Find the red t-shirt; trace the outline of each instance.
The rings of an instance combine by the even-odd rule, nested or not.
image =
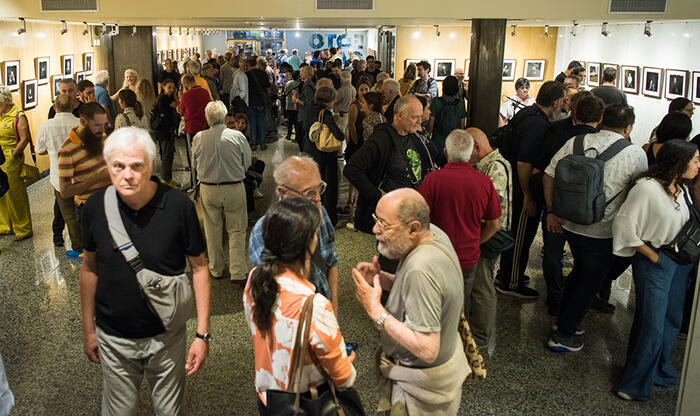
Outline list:
[[[463,269],[475,267],[480,256],[480,237],[482,220],[494,220],[501,217],[501,207],[494,187],[489,177],[479,172],[468,163],[449,162],[441,169],[427,175],[420,186],[419,191],[430,207],[430,221],[443,230],[449,237],[460,260],[460,265]]]
[[[205,107],[211,100],[209,92],[201,87],[195,85],[182,95],[179,106],[183,112],[185,123],[185,133],[193,135],[208,128],[205,114]]]

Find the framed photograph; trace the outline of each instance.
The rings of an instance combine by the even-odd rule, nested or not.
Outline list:
[[[454,75],[454,72],[456,61],[455,59],[435,59],[434,64],[434,78],[437,80],[444,80],[447,76]]]
[[[536,60],[524,60],[524,77],[531,81],[540,81],[544,79],[545,64],[546,60],[542,59]]]
[[[57,75],[55,75],[51,76],[51,91],[52,103],[60,94],[60,81],[65,77],[61,74]]]
[[[90,52],[88,53],[83,53],[83,71],[86,75],[90,75],[93,73],[94,61],[94,53]]]
[[[35,75],[39,86],[40,85],[44,85],[49,83],[50,77],[49,75],[50,71],[50,57],[40,57],[34,59],[35,63]]]
[[[684,98],[687,96],[688,86],[688,80],[689,76],[688,71],[670,69],[666,69],[666,89],[665,96],[668,100],[672,100],[676,98]]]
[[[21,87],[21,91],[22,105],[23,110],[27,110],[36,107],[38,102],[37,91],[38,93],[38,83],[37,79],[28,80],[22,81]]]
[[[74,74],[74,78],[76,82],[76,84],[85,79],[86,79],[89,74],[88,75],[87,71],[82,71],[84,72],[77,72]]]
[[[593,62],[588,62],[586,68],[587,69],[586,73],[586,77],[587,85],[593,87],[600,85],[600,74],[601,64]]]
[[[630,66],[623,65],[621,68],[621,91],[632,94],[639,94],[639,66]]]
[[[422,60],[419,59],[405,59],[404,62],[404,71],[411,63],[416,64]]]
[[[173,55],[173,50],[171,49],[170,48],[167,52],[167,58],[172,60],[174,56]]]
[[[20,77],[20,61],[18,60],[16,61],[6,61],[2,63],[2,83],[6,86],[12,91],[18,90],[20,86],[19,75]]]
[[[620,76],[619,67],[617,64],[603,63],[602,66],[603,66],[601,71],[605,71],[605,69],[610,68],[614,68],[616,72],[616,74],[614,84],[615,87],[619,87],[619,82]],[[601,84],[602,82],[602,77],[601,79]]]
[[[658,98],[662,97],[664,79],[663,74],[663,69],[651,67],[643,67],[642,78],[642,94],[649,97]]]
[[[692,95],[692,101],[696,104],[700,104],[700,72],[696,71],[695,70],[692,74],[692,78],[691,78],[693,94]]]
[[[62,55],[61,58],[61,70],[63,75],[68,76],[72,76],[75,71],[74,70],[74,66],[73,55]]]
[[[510,60],[504,60],[503,64],[502,79],[504,81],[511,81],[515,79],[516,61],[517,60],[512,60],[508,59]]]

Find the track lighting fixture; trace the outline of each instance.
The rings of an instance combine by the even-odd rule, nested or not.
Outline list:
[[[60,32],[61,35],[63,35],[67,33],[68,32],[67,25],[66,21],[64,20],[61,21],[62,28]]]
[[[652,37],[651,26],[652,21],[650,20],[651,21],[647,21],[644,26],[644,32],[642,33],[648,37]]]
[[[104,23],[102,23],[102,26],[100,34],[102,35],[106,35],[107,31],[107,25]]]
[[[549,25],[545,25],[544,30],[544,35],[547,37],[551,36],[549,34]]]
[[[578,23],[574,22],[573,23],[572,29],[570,33],[570,34],[575,37],[577,34],[577,29]]]
[[[516,26],[515,24],[513,25],[512,26],[511,36],[514,37],[516,34]]]
[[[173,37],[171,36],[173,36],[173,32],[172,27],[169,27],[169,36]]]
[[[440,37],[438,36],[440,36],[439,25],[433,25],[435,26],[436,36]]]
[[[113,26],[112,35],[114,36],[119,35],[120,28],[118,24],[116,24]]]
[[[607,29],[608,22],[603,22],[601,26],[601,35],[607,37],[610,33]]]
[[[87,23],[88,22],[83,22],[84,26],[84,30],[82,31],[82,35],[85,36],[89,33],[89,27]]]
[[[137,32],[137,30],[136,26],[132,26],[132,31],[131,36],[135,36]]]
[[[180,26],[178,29],[178,35],[181,36],[182,36],[182,29]]]
[[[24,18],[19,18],[21,25],[17,32],[18,35],[23,35],[21,34],[26,33],[26,22]]]

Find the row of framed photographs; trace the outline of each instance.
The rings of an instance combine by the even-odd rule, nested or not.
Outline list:
[[[41,84],[38,78],[28,80],[24,80],[19,83],[20,95],[21,99],[22,109],[26,111],[35,107],[38,105],[38,89]],[[65,75],[61,74],[57,75],[53,75],[50,77],[51,85],[51,91],[52,103],[60,93],[60,81],[65,78],[74,78],[78,83],[90,75],[86,70],[81,72],[77,72],[72,75]]]
[[[546,63],[546,59],[525,59],[524,64],[523,77],[533,81],[540,81],[544,80],[544,76]],[[433,78],[437,80],[443,80],[450,75],[454,75],[456,59],[435,59],[433,67]],[[503,81],[513,81],[516,77],[516,73],[517,61],[513,59],[505,59],[503,65],[502,77]],[[466,59],[464,63],[465,75],[465,79],[469,79],[469,69],[470,59]],[[406,59],[404,69],[411,63],[416,64],[422,60],[418,59]]]
[[[186,56],[192,56],[196,53],[199,53],[199,47],[186,47],[188,48],[183,48],[164,50],[157,51],[156,53],[157,63],[164,63],[166,59],[176,60],[178,61],[182,59]]]
[[[585,83],[591,87],[599,86],[602,82],[602,72],[607,68],[614,68],[617,73],[614,85],[626,93],[635,95],[640,93],[647,97],[660,98],[664,97],[669,100],[680,98],[688,98],[688,93],[692,91],[691,98],[693,102],[700,104],[700,71],[691,72],[686,70],[666,69],[654,67],[641,67],[641,73],[639,66],[592,62],[582,62],[586,70]]]
[[[83,71],[79,72],[75,71],[74,58],[72,54],[68,55],[63,55],[60,57],[61,65],[61,75],[66,76],[72,76],[75,74],[91,75],[93,73],[94,59],[94,53],[90,52],[82,54],[83,62]],[[14,60],[12,61],[4,61],[1,66],[2,72],[2,84],[8,87],[13,91],[20,89],[20,60]],[[36,57],[34,61],[35,78],[38,85],[43,85],[48,84],[51,72],[50,57]]]

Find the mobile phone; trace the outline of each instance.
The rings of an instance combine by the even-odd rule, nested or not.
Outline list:
[[[351,343],[346,343],[346,349],[347,355],[350,355],[352,351],[357,350],[359,344],[350,342]]]

